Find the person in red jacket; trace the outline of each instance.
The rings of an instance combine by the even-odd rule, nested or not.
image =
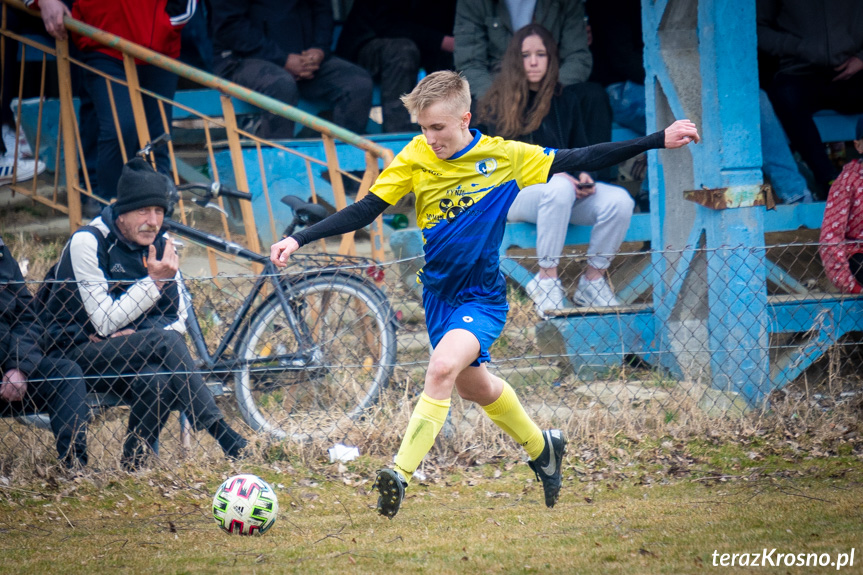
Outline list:
[[[28,6],[40,10],[47,31],[56,38],[65,39],[67,35],[62,18],[68,15],[85,23],[170,57],[178,58],[181,45],[181,29],[194,14],[197,0],[24,0]],[[129,93],[121,84],[112,82],[110,95],[103,75],[85,69],[84,86],[93,103],[98,129],[98,158],[96,162],[97,181],[93,189],[104,199],[116,198],[116,188],[124,162],[123,150],[128,160],[139,147]],[[99,72],[124,82],[126,77],[121,53],[84,36],[73,35],[72,39],[86,64]],[[177,75],[155,66],[143,65],[139,61],[137,69],[141,87],[167,98],[173,98],[177,83]],[[157,99],[144,96],[144,103],[151,139],[165,132]],[[161,172],[168,174],[170,169],[167,149],[162,148],[156,152],[156,163]],[[122,142],[121,148],[112,110],[111,95],[116,108]],[[172,106],[165,106],[168,126],[171,122]],[[82,109],[81,130],[86,130],[88,126]]]
[[[844,293],[863,293],[863,157],[846,164],[841,173],[831,186],[825,210],[820,237],[820,253],[826,274],[833,284]],[[854,146],[858,153],[863,154],[863,117],[857,121]]]

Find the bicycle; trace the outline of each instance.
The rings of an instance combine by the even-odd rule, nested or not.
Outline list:
[[[280,273],[268,258],[235,243],[165,217],[164,229],[203,245],[262,266],[229,327],[220,338],[214,352],[210,351],[185,277],[180,273],[181,293],[186,300],[186,330],[198,356],[196,367],[215,396],[234,394],[241,416],[253,430],[281,439],[307,440],[315,435],[302,427],[310,421],[332,420],[336,426],[340,417],[355,420],[376,403],[392,374],[396,358],[396,317],[383,290],[361,274],[376,276],[380,273],[375,263],[366,258],[317,254],[295,254],[290,267]],[[294,217],[283,233],[288,236],[299,226],[309,225],[326,217],[325,208],[290,195],[281,200],[292,208]],[[178,191],[202,192],[194,202],[207,207],[218,196],[250,200],[252,195],[216,184],[188,184],[176,187]],[[90,393],[87,400],[92,409],[101,410],[123,403],[112,393]],[[19,422],[50,430],[48,416],[41,414],[15,416]]]
[[[249,293],[245,297],[234,319],[212,353],[207,345],[191,294],[184,279],[182,293],[188,297],[187,329],[198,355],[199,367],[214,394],[220,395],[230,389],[225,380],[233,377],[233,390],[242,418],[256,431],[268,433],[278,438],[306,438],[310,434],[299,429],[298,419],[357,419],[375,403],[392,374],[396,358],[396,319],[385,294],[376,284],[357,272],[372,274],[377,270],[374,262],[365,258],[311,254],[296,254],[287,272],[280,273],[268,258],[222,238],[166,218],[164,224],[166,230],[223,253],[233,255],[262,266]],[[315,223],[327,215],[322,206],[289,196],[281,200],[292,207],[295,216],[283,234],[289,235],[300,225]],[[178,190],[198,193],[195,203],[206,206],[219,196],[250,200],[252,195],[215,184],[189,184],[178,186]],[[221,390],[209,383],[215,378],[221,382]],[[232,355],[226,351],[236,337]]]

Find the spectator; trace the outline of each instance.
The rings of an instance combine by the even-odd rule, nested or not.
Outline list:
[[[797,150],[813,172],[817,184],[827,190],[838,171],[829,159],[812,116],[814,112],[826,108],[845,113],[863,113],[863,37],[863,12],[857,0],[757,0],[758,45],[765,53],[778,58],[778,69],[767,89],[772,104],[789,137],[793,149]]]
[[[525,287],[540,314],[564,307],[565,292],[558,276],[558,265],[563,249],[568,224],[592,226],[586,268],[574,293],[574,301],[580,306],[601,307],[620,305],[604,276],[628,229],[635,202],[625,189],[594,180],[587,172],[568,173],[560,171],[547,182],[525,187],[514,200],[507,215],[507,221],[527,221],[537,224],[537,253],[540,271]],[[529,24],[515,33],[503,58],[501,69],[479,106],[480,121],[488,125],[490,134],[555,149],[580,147],[586,144],[583,129],[584,122],[573,102],[572,86],[562,88],[558,80],[559,62],[557,48],[549,31],[537,24]]]
[[[213,53],[212,40],[209,35],[208,24],[209,18],[207,2],[200,2],[194,15],[183,28],[181,34],[181,49],[179,59],[186,64],[211,73],[212,67]],[[196,89],[200,85],[180,77],[181,82],[185,81],[192,85],[188,89]]]
[[[468,83],[455,72],[439,71],[424,78],[403,100],[411,113],[415,113],[424,134],[414,138],[380,175],[366,197],[322,221],[271,246],[271,262],[283,268],[291,254],[308,242],[363,227],[413,190],[416,194],[417,219],[424,237],[425,263],[417,278],[423,283],[423,301],[430,341],[433,348],[422,394],[408,423],[392,469],[380,469],[373,487],[379,492],[378,513],[391,518],[398,512],[411,476],[435,442],[450,409],[452,390],[456,389],[462,398],[480,405],[492,421],[525,448],[538,481],[542,483],[547,507],[553,507],[558,500],[565,440],[560,430],[540,430],[527,414],[511,386],[489,372],[484,364],[490,361],[489,349],[502,331],[507,316],[506,283],[500,270],[498,254],[504,227],[503,216],[521,188],[546,181],[554,173],[602,168],[652,148],[677,148],[699,140],[696,127],[686,119],[676,122],[666,130],[636,140],[577,149],[553,149],[490,137],[469,128],[471,98]]]
[[[40,349],[41,331],[33,306],[33,298],[26,286],[19,265],[0,238],[0,372],[2,379],[0,386],[0,416],[4,417],[47,410],[59,458],[69,468],[87,465],[86,425],[89,418],[89,410],[85,400],[86,390],[81,370],[72,360],[46,358]]]
[[[181,43],[181,29],[195,12],[196,0],[118,0],[107,2],[100,0],[72,0],[71,15],[85,23],[173,58],[179,58]],[[130,157],[140,147],[129,92],[119,84],[113,81],[110,92],[102,75],[86,70],[84,84],[95,108],[95,118],[98,124],[97,186],[95,192],[104,199],[111,199],[117,195],[117,184],[126,158]],[[97,71],[121,81],[127,80],[121,53],[86,37],[74,35],[73,39],[84,63]],[[169,99],[173,98],[177,83],[177,75],[158,67],[139,63],[137,67],[138,79],[141,87]],[[61,0],[26,0],[26,5],[41,10],[46,29],[55,38],[65,38],[67,34],[61,19],[71,11]],[[150,135],[153,139],[165,131],[157,99],[145,96],[143,100]],[[170,166],[167,148],[162,148],[155,153],[157,168],[168,175]],[[167,122],[171,124],[172,106],[164,106]],[[114,107],[122,138],[118,140],[118,130],[115,122]]]
[[[844,293],[863,293],[863,156],[845,165],[841,173],[831,187],[825,209],[820,238],[820,253],[826,274],[833,284]],[[863,155],[863,118],[857,121],[854,146],[858,154]]]
[[[17,183],[29,180],[46,169],[45,164],[41,161],[36,162],[31,156],[31,150],[22,130],[17,136],[17,147],[15,121],[10,101],[13,96],[17,97],[19,75],[17,71],[18,42],[8,37],[4,37],[5,43],[2,65],[3,72],[0,79],[0,124],[2,124],[2,139],[0,139],[0,185],[11,183],[14,178]],[[6,9],[7,20],[6,29],[16,32],[22,32],[30,23],[31,17],[13,9]]]
[[[364,133],[371,107],[372,79],[365,70],[330,53],[333,31],[331,0],[251,0],[244,2],[225,0],[211,0],[211,17],[213,36],[214,70],[217,75],[296,107],[300,97],[315,101],[323,101],[333,106],[333,122],[353,132]],[[264,114],[257,136],[270,139],[294,138],[294,121],[272,114]]]
[[[428,73],[453,67],[452,55],[454,44],[452,32],[456,0],[446,0],[436,3],[433,10],[429,10],[427,3],[415,0],[408,3],[397,0],[356,0],[346,20],[338,41],[337,52],[341,57],[359,64],[380,82],[384,132],[401,132],[413,130],[410,116],[400,101],[400,96],[409,92],[416,84],[420,65]]]
[[[583,0],[537,0],[533,2],[520,2],[516,0],[458,0],[454,30],[456,43],[454,55],[456,69],[462,71],[470,84],[473,98],[478,101],[484,96],[500,68],[502,59],[514,32],[530,23],[540,24],[550,31],[557,46],[560,59],[559,82],[564,86],[570,86],[585,122],[583,128],[588,144],[592,144],[610,141],[612,116],[608,98],[602,86],[587,81],[591,72],[592,58],[589,50]]]
[[[198,430],[206,429],[218,442],[228,457],[239,457],[247,442],[227,424],[195,367],[183,337],[187,300],[178,281],[178,259],[171,240],[161,229],[165,212],[170,208],[172,183],[165,175],[154,172],[144,160],[135,158],[125,166],[119,182],[117,202],[106,207],[100,216],[73,234],[62,254],[57,269],[57,279],[70,282],[51,294],[46,307],[53,320],[47,331],[51,346],[79,364],[87,375],[97,377],[94,387],[98,391],[112,390],[126,398],[131,408],[122,462],[130,471],[144,464],[148,451],[154,447],[171,409],[183,410]]]

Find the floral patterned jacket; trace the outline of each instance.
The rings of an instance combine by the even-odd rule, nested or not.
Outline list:
[[[845,293],[861,293],[863,288],[850,270],[848,258],[852,255],[863,252],[863,158],[846,164],[842,172],[831,187],[825,209],[820,236],[820,253],[826,274],[835,286]]]

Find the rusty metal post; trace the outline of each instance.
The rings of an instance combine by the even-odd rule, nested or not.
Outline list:
[[[227,132],[229,146],[237,189],[243,191],[250,191],[246,174],[235,111],[229,95],[221,94],[221,101]],[[261,249],[251,203],[247,201],[239,200],[246,233],[246,245],[252,251],[260,253]],[[253,268],[257,274],[263,269],[259,264],[254,264]]]
[[[56,46],[61,112],[61,119],[62,142],[64,153],[64,163],[68,201],[68,211],[70,226],[70,233],[74,233],[82,224],[81,201],[79,190],[77,153],[76,144],[75,109],[74,111],[68,40],[62,41],[57,39]]]
[[[123,61],[132,109],[137,131],[139,143],[139,149],[143,148],[151,140],[149,132],[147,119],[142,97],[141,90],[134,58],[128,54],[123,54]],[[134,155],[134,151],[126,150],[130,160]],[[118,133],[118,140],[123,141],[123,135]]]

